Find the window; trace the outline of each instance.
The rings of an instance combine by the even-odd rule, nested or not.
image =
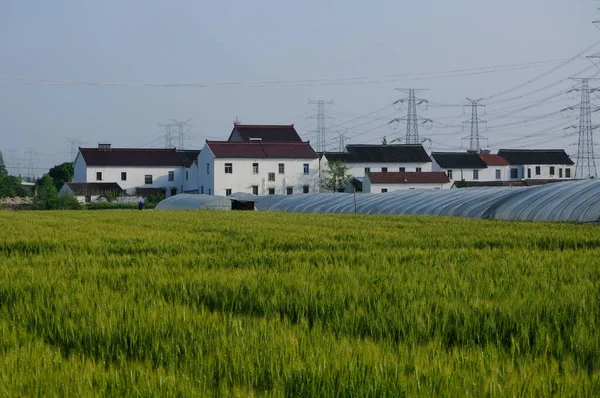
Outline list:
[[[369,173],[370,171],[370,167],[365,167],[364,170],[365,175]]]
[[[254,195],[258,195],[258,186],[254,185],[256,186],[252,186],[252,192]]]
[[[258,174],[259,172],[259,164],[257,163],[253,163],[252,166],[253,174]]]
[[[554,174],[555,176],[555,167],[553,166],[552,165],[549,169],[549,174],[553,176]]]
[[[285,167],[284,163],[279,163],[278,166],[278,173],[280,174],[284,174],[285,172]]]
[[[386,193],[389,191],[386,189],[381,189],[381,193]]]
[[[275,188],[269,188],[268,190],[268,194],[271,195],[275,195]]]
[[[225,163],[224,166],[224,170],[225,174],[232,174],[233,168],[232,163]]]
[[[102,172],[96,172],[96,180],[98,181],[102,181]]]
[[[126,181],[127,179],[127,173],[125,172],[121,172],[121,181]]]
[[[268,181],[275,181],[275,173],[273,172],[269,172],[268,175]]]
[[[405,172],[405,167],[399,167],[399,172]]]
[[[562,178],[563,176],[563,169],[561,168],[559,168],[559,178]]]
[[[479,170],[473,170],[473,180],[478,180],[479,178]]]
[[[225,196],[230,196],[232,193],[232,189],[226,189],[225,192]]]
[[[168,174],[168,181],[174,181],[174,171],[169,171]]]
[[[200,193],[203,194],[204,194],[204,186],[201,186],[201,188]]]
[[[511,173],[511,179],[517,179],[518,177],[518,169],[516,168],[511,168],[510,175]]]
[[[527,170],[527,178],[531,178],[531,170],[529,167]]]
[[[208,195],[212,195],[211,189],[209,187],[208,191]]]
[[[177,188],[171,188],[170,195],[173,196],[177,195]]]
[[[206,166],[206,174],[209,175],[210,173],[210,163],[207,163]]]
[[[540,166],[536,166],[535,170],[535,174],[537,175],[541,175],[541,168]]]
[[[186,170],[185,178],[187,182],[189,179],[189,171]]]
[[[309,165],[308,163],[304,163],[303,167],[304,169],[304,174],[309,174]]]
[[[292,195],[293,193],[293,187],[287,187],[286,190],[287,195]]]
[[[387,172],[388,170],[388,168],[386,167],[382,167],[381,172]]]
[[[498,180],[502,179],[501,178],[501,170],[497,169],[496,171],[495,169],[495,178]]]
[[[421,167],[417,167],[416,170],[416,172],[422,172],[422,168]]]
[[[153,182],[153,176],[151,175],[145,175],[144,180],[145,178],[145,184],[152,184]]]
[[[447,173],[448,179],[452,180],[453,178],[453,172],[452,170],[448,170]]]
[[[307,185],[303,186],[303,192],[304,194],[308,194],[309,192],[309,187],[310,186]]]
[[[569,168],[565,168],[565,178],[571,178],[571,169]]]

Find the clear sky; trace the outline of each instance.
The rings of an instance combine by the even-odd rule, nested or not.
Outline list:
[[[375,1],[334,0],[274,1],[109,0],[97,1],[63,0],[43,1],[1,0],[0,5],[0,105],[0,149],[13,169],[19,162],[22,174],[27,174],[27,148],[32,148],[37,174],[71,157],[67,137],[79,139],[87,146],[96,146],[98,142],[110,142],[115,146],[165,146],[158,125],[172,119],[192,121],[185,147],[202,148],[205,139],[227,139],[236,116],[244,123],[295,124],[302,138],[314,140],[314,108],[307,104],[307,99],[335,100],[328,108],[330,149],[337,149],[336,131],[346,134],[352,143],[379,143],[384,135],[389,140],[404,136],[404,127],[392,131],[385,123],[407,111],[384,107],[402,96],[396,87],[429,89],[420,95],[434,103],[463,104],[465,99],[492,96],[552,69],[556,63],[509,71],[491,69],[493,73],[446,77],[442,74],[423,76],[427,73],[566,59],[600,40],[600,32],[590,21],[600,18],[596,3],[588,0],[487,0]],[[560,81],[593,64],[583,58],[513,92],[490,99],[487,108],[488,132],[482,131],[494,151],[502,147],[563,147],[574,154],[576,137],[551,126],[570,121],[562,116],[534,119],[578,102],[578,98],[560,95],[520,113],[497,117],[566,90],[574,82]],[[471,116],[459,107],[430,107],[419,114],[435,120],[432,130],[421,130],[421,136],[433,139],[432,150],[459,149],[467,132],[456,127]],[[133,84],[214,83],[237,82],[248,84],[232,87],[161,87],[127,86]],[[118,83],[122,86],[64,85],[40,84],[44,80]],[[358,77],[392,76],[385,79],[335,80]],[[283,81],[279,84],[256,87],[249,83]],[[19,84],[10,77],[36,80],[31,84]],[[522,98],[507,100],[545,87],[550,87]],[[325,81],[299,84],[290,82],[316,79]],[[588,53],[600,52],[600,44]],[[402,74],[421,74],[410,79]],[[600,71],[592,68],[586,76]]]

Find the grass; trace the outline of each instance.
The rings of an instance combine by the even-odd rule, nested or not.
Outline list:
[[[0,369],[0,394],[7,396],[251,396],[459,396],[600,395],[600,229],[591,225],[499,222],[448,218],[289,214],[241,212],[149,212],[108,210],[101,212],[0,212]]]

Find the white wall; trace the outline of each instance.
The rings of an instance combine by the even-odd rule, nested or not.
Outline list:
[[[483,177],[484,176],[483,171],[487,169],[462,169],[458,168],[450,169],[443,168],[433,159],[432,167],[434,172],[444,172],[449,176],[448,170],[452,170],[452,174],[451,179],[449,175],[450,181],[495,181],[495,177],[491,180],[484,180]],[[479,174],[478,178],[474,180],[474,170],[478,170]]]
[[[387,192],[391,192],[400,190],[419,189],[448,189],[452,188],[453,184],[452,182],[443,184],[437,183],[427,183],[399,184],[393,184],[389,183],[383,184],[372,184],[368,178],[363,179],[363,193],[381,193],[383,189],[387,189]]]
[[[86,164],[80,152],[78,152],[74,164],[74,175],[73,182],[89,182],[87,181],[86,180],[87,176],[86,171]]]
[[[76,182],[116,182],[129,194],[135,194],[135,188],[166,188],[166,196],[170,196],[170,192],[172,188],[177,189],[177,193],[181,193],[183,186],[183,181],[184,171],[182,166],[176,167],[138,167],[112,166],[108,167],[104,166],[88,166],[86,172],[86,176],[85,181],[73,181]],[[152,184],[145,184],[145,175],[152,175]],[[174,181],[168,181],[168,175],[169,171],[174,171]],[[102,172],[102,180],[97,180],[97,172]],[[121,180],[121,173],[126,172],[126,180]]]
[[[494,165],[488,165],[487,169],[480,170],[480,177],[479,181],[484,181],[488,182],[493,181],[510,181],[510,167],[505,165],[504,166]],[[500,178],[496,178],[496,172],[498,169],[500,172]]]
[[[185,193],[199,193],[199,175],[198,177],[199,168],[197,163],[193,162],[189,168],[185,168],[183,172],[183,184]]]
[[[215,163],[214,155],[206,143],[198,158],[198,178],[199,194],[214,194],[215,191],[214,186],[215,182],[214,180],[215,172],[214,162]],[[207,163],[210,171],[207,174]]]
[[[565,179],[573,179],[574,177],[575,165],[525,165],[522,166],[524,174],[523,179],[540,179],[544,180]],[[570,169],[570,177],[566,177],[565,169]],[[536,167],[540,167],[540,175],[536,174]],[[555,168],[554,169],[554,175],[551,175],[550,172],[551,167]],[[562,169],[562,177],[560,176],[561,172]]]

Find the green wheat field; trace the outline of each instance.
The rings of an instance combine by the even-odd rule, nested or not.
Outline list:
[[[1,212],[0,217],[0,395],[5,396],[331,396],[600,396],[600,228],[592,225],[498,222],[444,218],[191,211]]]

